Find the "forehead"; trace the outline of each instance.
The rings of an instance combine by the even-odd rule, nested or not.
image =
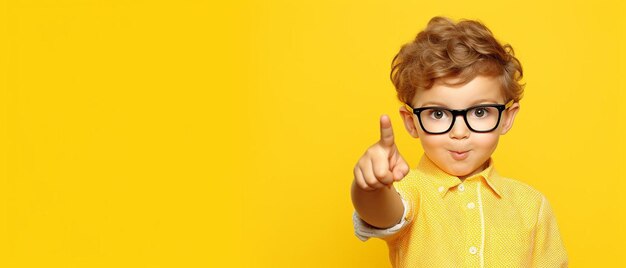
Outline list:
[[[434,105],[438,106],[442,106],[455,109],[463,109],[473,105],[484,103],[504,103],[504,97],[501,88],[501,83],[498,77],[490,76],[485,76],[479,75],[467,83],[459,85],[449,85],[438,79],[430,89],[422,90],[418,90],[413,99],[412,104],[416,107],[430,106]],[[455,79],[450,79],[445,81],[452,84]]]

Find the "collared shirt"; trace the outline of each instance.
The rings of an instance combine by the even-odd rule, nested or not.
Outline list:
[[[554,213],[548,201],[543,194],[522,182],[500,176],[493,167],[493,160],[489,159],[488,167],[481,172],[462,181],[458,177],[447,174],[436,166],[425,154],[416,168],[411,170],[403,180],[394,184],[396,191],[400,194],[405,209],[401,222],[389,229],[378,229],[361,220],[355,210],[353,220],[356,235],[364,241],[371,237],[377,237],[386,241],[389,249],[389,256],[393,267],[568,267],[568,256],[562,242]]]

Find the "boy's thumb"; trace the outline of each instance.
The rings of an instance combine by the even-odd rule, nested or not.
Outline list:
[[[408,173],[409,171],[409,167],[407,163],[401,158],[400,157],[399,163],[396,165],[395,166],[392,171],[394,179],[394,181],[399,181],[403,179]]]

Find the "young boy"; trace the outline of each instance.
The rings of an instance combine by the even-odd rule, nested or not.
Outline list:
[[[401,102],[400,113],[406,129],[412,137],[420,139],[425,154],[415,169],[410,169],[396,147],[389,117],[383,115],[380,119],[381,139],[366,151],[355,166],[351,194],[355,211],[353,217],[355,233],[363,242],[371,237],[379,237],[387,242],[391,262],[394,267],[568,267],[568,257],[561,240],[555,216],[549,202],[540,192],[521,182],[498,175],[491,156],[496,148],[499,137],[510,131],[519,108],[524,86],[520,82],[523,75],[522,68],[510,45],[501,45],[484,25],[477,21],[463,20],[457,23],[442,17],[434,17],[428,24],[425,30],[419,33],[414,41],[404,45],[393,60],[391,76]]]

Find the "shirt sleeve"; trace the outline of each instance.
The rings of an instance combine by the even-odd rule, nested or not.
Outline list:
[[[556,219],[551,206],[545,196],[542,196],[542,202],[538,217],[538,220],[535,235],[535,241],[533,255],[533,263],[532,267],[568,267],[568,256],[562,241]]]
[[[401,221],[397,224],[391,227],[384,229],[378,228],[371,225],[367,223],[361,219],[356,211],[354,211],[353,216],[353,223],[356,236],[362,241],[367,241],[370,237],[384,238],[389,237],[401,231],[410,221],[409,214],[410,208],[408,202],[402,198],[402,202],[404,207],[403,215]]]

